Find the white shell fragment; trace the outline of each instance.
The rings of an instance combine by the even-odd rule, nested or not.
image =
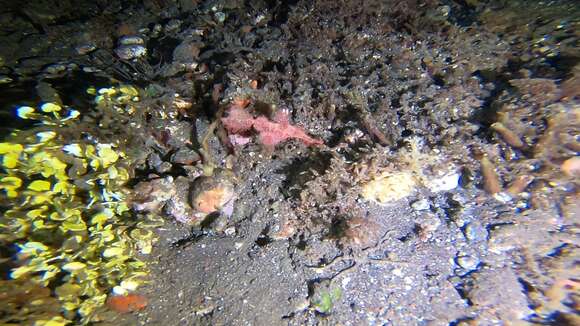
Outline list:
[[[435,175],[428,179],[426,179],[425,186],[433,193],[452,190],[458,187],[460,178],[460,174],[458,170],[453,170],[437,175]]]

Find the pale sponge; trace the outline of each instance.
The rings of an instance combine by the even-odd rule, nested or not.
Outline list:
[[[416,183],[414,175],[410,172],[404,171],[406,172],[386,172],[376,177],[362,186],[362,195],[364,199],[375,202],[380,204],[384,204],[396,201],[411,195],[416,187]]]

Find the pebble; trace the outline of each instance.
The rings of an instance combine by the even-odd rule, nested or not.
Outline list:
[[[171,156],[171,161],[174,163],[186,165],[190,165],[195,162],[200,160],[201,158],[199,154],[196,151],[187,149],[180,149]]]
[[[562,172],[571,177],[576,177],[580,176],[580,156],[575,156],[573,157],[568,159],[562,163],[561,168]]]
[[[155,24],[153,28],[150,36],[154,38],[158,37],[161,32],[163,28],[161,24]]]
[[[56,75],[61,73],[65,71],[66,70],[66,66],[63,64],[59,64],[61,63],[57,64],[52,64],[48,66],[44,69],[44,72],[51,75]]]
[[[232,227],[227,228],[224,230],[224,234],[228,236],[231,236],[235,235],[236,231],[236,228],[232,226]]]
[[[170,171],[172,167],[172,164],[169,162],[163,162],[157,166],[157,172],[161,173],[165,173]]]
[[[420,199],[422,200],[418,200],[412,203],[411,206],[415,211],[422,211],[429,210],[430,208],[430,202],[426,199]]]
[[[5,75],[0,75],[0,84],[7,84],[12,82],[14,80],[10,77]]]
[[[195,311],[195,314],[199,316],[204,316],[212,313],[215,308],[214,306],[209,306],[201,308],[199,310]]]
[[[226,14],[222,12],[216,12],[215,15],[216,20],[220,23],[223,23],[226,19]]]
[[[431,239],[434,233],[441,225],[441,221],[434,213],[430,212],[424,212],[418,222],[420,227],[423,232],[423,237],[422,235],[423,240]]]
[[[477,269],[481,261],[477,258],[469,255],[463,255],[458,257],[457,257],[456,261],[458,265],[462,268],[467,271],[472,271]]]
[[[93,44],[84,44],[76,47],[75,46],[75,51],[80,55],[85,55],[95,50],[96,48],[97,47]]]
[[[176,47],[173,52],[173,60],[178,62],[187,63],[192,62],[198,58],[200,51],[200,44],[197,44],[188,40],[186,40]]]
[[[163,162],[160,157],[159,154],[155,153],[148,154],[147,161],[149,168],[154,169],[156,170],[159,165]]]
[[[351,280],[351,278],[350,277],[346,277],[341,281],[342,287],[343,289],[347,289],[346,288],[350,282]]]
[[[133,35],[131,36],[124,36],[119,39],[119,45],[144,45],[145,43],[143,38],[139,36]]]
[[[120,59],[126,60],[130,60],[146,56],[147,52],[147,50],[144,46],[138,45],[123,45],[118,47],[115,51],[115,52]]]
[[[211,213],[222,210],[223,209],[225,215],[226,214],[225,210],[231,207],[232,211],[234,206],[230,207],[226,204],[233,204],[233,200],[235,195],[234,186],[228,174],[224,172],[215,172],[213,177],[203,176],[195,179],[192,186],[191,199],[191,205],[199,214],[204,216]]]
[[[488,233],[486,229],[478,222],[470,222],[464,226],[463,232],[465,236],[466,239],[470,242],[477,242],[482,241],[487,239]]]
[[[182,23],[181,21],[176,19],[171,19],[165,26],[165,32],[168,33],[179,29]]]
[[[95,67],[85,66],[86,67],[82,67],[83,72],[92,73],[101,71],[101,69]]]

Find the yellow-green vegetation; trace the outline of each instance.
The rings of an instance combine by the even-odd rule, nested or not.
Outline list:
[[[327,314],[331,313],[335,303],[341,298],[342,292],[340,288],[335,288],[330,291],[324,291],[320,294],[318,298],[313,301],[313,306],[316,311],[322,314]]]
[[[122,150],[126,145],[126,135],[119,134],[103,143],[99,137],[87,133],[80,112],[55,103],[46,103],[38,108],[25,106],[18,108],[17,113],[22,119],[32,119],[39,122],[32,129],[14,131],[0,146],[0,186],[3,211],[0,218],[0,248],[18,247],[10,275],[11,279],[0,282],[0,296],[22,289],[18,294],[10,294],[11,298],[30,296],[25,288],[45,289],[30,300],[17,301],[0,309],[0,325],[49,325],[84,324],[99,319],[99,310],[109,294],[127,294],[143,282],[147,272],[146,265],[136,256],[149,253],[155,237],[151,229],[160,225],[161,221],[154,217],[137,220],[130,211],[125,200],[126,194],[123,187],[130,177],[131,158]],[[98,90],[89,89],[89,94],[95,94],[95,107],[87,113],[106,112],[109,119],[115,120],[117,114],[124,119],[135,112],[139,92],[129,85]],[[54,310],[54,301],[60,302],[60,309]]]

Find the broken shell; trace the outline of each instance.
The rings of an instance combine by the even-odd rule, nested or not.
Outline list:
[[[455,166],[451,165],[423,178],[422,182],[431,192],[435,193],[445,191],[449,191],[454,189],[458,187],[461,175],[458,169]]]
[[[222,210],[228,204],[234,200],[234,186],[227,176],[218,172],[216,175],[211,177],[205,176],[198,177],[194,182],[191,198],[191,205],[196,211],[205,215]]]

